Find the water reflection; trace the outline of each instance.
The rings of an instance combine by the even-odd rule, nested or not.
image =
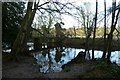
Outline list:
[[[72,59],[76,57],[80,50],[81,52],[81,49],[68,48],[64,48],[64,46],[62,49],[58,48],[50,49],[46,49],[46,50],[35,53],[34,57],[37,59],[37,63],[40,65],[40,72],[46,73],[51,72],[59,72],[63,69],[61,67]]]
[[[116,62],[119,66],[120,64],[120,51],[113,51],[115,52],[111,52],[111,58],[110,56],[111,62]],[[102,58],[103,51],[97,51],[97,49],[94,53],[94,57],[97,58]],[[92,60],[92,50],[90,50],[90,57]],[[106,55],[106,57],[107,57],[107,56]]]
[[[84,51],[86,50],[82,49],[68,48],[62,47],[64,48],[58,48],[48,49],[38,52],[35,53],[34,56],[37,60],[37,62],[40,66],[40,72],[46,73],[51,72],[51,73],[54,72],[59,72],[63,69],[61,68],[62,66],[63,65],[70,61],[76,57],[80,51]],[[111,53],[111,62],[116,62],[119,66],[120,64],[120,58],[119,60],[120,56],[120,51],[115,51]],[[95,58],[101,58],[103,53],[104,52],[100,51],[95,50],[94,55]],[[90,59],[92,59],[92,50],[89,50],[90,55]],[[89,57],[87,54],[85,58],[88,59],[89,59]]]

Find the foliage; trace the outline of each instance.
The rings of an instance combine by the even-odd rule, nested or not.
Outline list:
[[[3,2],[2,5],[2,14],[3,12],[2,17],[2,42],[5,43],[6,43],[12,46],[13,43],[16,37],[20,27],[20,24],[22,20],[24,15],[23,16],[24,10],[25,7],[23,2]]]

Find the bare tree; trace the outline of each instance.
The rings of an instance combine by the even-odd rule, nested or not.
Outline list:
[[[77,9],[77,15],[79,16],[79,20],[81,24],[82,24],[84,28],[84,32],[87,37],[88,31],[88,29],[91,25],[93,21],[92,17],[93,19],[93,15],[91,11],[91,10],[90,6],[91,8],[91,3],[87,2],[85,2],[83,6],[79,6]]]
[[[95,28],[94,26],[93,37],[93,44],[92,55],[92,59],[94,59],[94,51],[95,43],[96,31],[97,22],[97,18],[98,6],[98,0],[96,0],[96,6],[95,19],[95,26],[94,24]]]
[[[111,45],[113,37],[113,33],[116,27],[117,22],[120,11],[120,9],[119,7],[116,11],[116,0],[113,0],[112,5],[112,20],[110,33],[108,34],[107,41],[107,46],[106,50],[108,50],[107,60],[109,64],[110,62],[111,50],[112,46],[111,48],[112,43]],[[117,15],[116,13],[117,11]]]
[[[105,51],[106,45],[106,0],[104,0],[104,49],[102,57],[104,59],[106,55],[106,49]]]
[[[93,30],[94,22],[95,20],[93,15],[91,11],[90,12],[90,8],[91,4],[89,3],[84,3],[85,9],[82,7],[81,7],[77,9],[79,14],[77,14],[81,17],[79,18],[83,20],[81,22],[84,27],[84,32],[86,36],[85,45],[85,53],[89,55],[89,59],[90,58],[89,49],[89,39]]]

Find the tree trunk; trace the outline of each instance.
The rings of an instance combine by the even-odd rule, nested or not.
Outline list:
[[[74,28],[74,35],[76,38],[76,31],[75,26],[73,26]]]
[[[114,32],[111,32],[108,36],[108,41],[107,39],[108,43],[107,45],[108,47],[108,51],[107,60],[109,64],[110,62],[111,50],[111,45],[113,34],[112,33]]]
[[[88,34],[86,37],[86,39],[85,44],[86,42],[85,47],[85,56],[88,51],[89,54],[89,39],[91,35],[92,34]]]
[[[35,15],[36,11],[37,10],[32,10],[33,2],[28,2],[27,11],[25,16],[21,24],[21,28],[14,43],[12,49],[12,54],[16,55],[19,54],[24,53],[26,51],[27,47],[27,41],[29,38],[31,25]]]
[[[92,61],[94,58],[94,49],[95,43],[96,31],[97,20],[97,16],[98,8],[97,9],[98,5],[98,1],[96,0],[96,7],[95,20],[95,25],[93,35],[93,43],[92,56]]]
[[[87,32],[86,25],[86,20],[84,14],[83,16],[83,20],[84,30],[85,36],[87,36]]]
[[[108,61],[108,63],[110,63],[110,56],[111,56],[111,42],[112,42],[112,38],[113,38],[113,33],[116,27],[117,21],[118,20],[118,17],[120,12],[120,9],[118,10],[117,15],[115,16],[115,11],[117,11],[115,10],[116,9],[116,1],[113,1],[113,3],[112,3],[112,24],[111,24],[111,30],[108,36],[108,39],[107,39],[107,48],[108,48],[107,62]],[[116,18],[115,18],[116,17]]]
[[[107,48],[106,43],[106,0],[104,0],[104,13],[105,11],[104,18],[104,49],[102,57],[102,59],[105,59],[106,53],[106,46]]]

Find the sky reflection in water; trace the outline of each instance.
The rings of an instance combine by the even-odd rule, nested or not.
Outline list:
[[[46,73],[51,72],[59,72],[63,69],[61,68],[62,66],[63,65],[70,61],[76,57],[80,51],[84,51],[84,49],[80,49],[70,48],[62,48],[65,49],[61,52],[61,56],[59,61],[57,62],[55,57],[56,55],[56,48],[52,49],[46,50],[40,52],[36,52],[34,55],[34,56],[37,60],[37,62],[40,66],[40,72]],[[116,62],[120,67],[120,51],[115,51],[111,53],[111,62]],[[102,51],[95,50],[94,53],[94,57],[97,58],[101,58],[103,53]],[[88,51],[90,52],[90,59],[92,55],[92,50]],[[87,56],[86,57],[87,59]]]

